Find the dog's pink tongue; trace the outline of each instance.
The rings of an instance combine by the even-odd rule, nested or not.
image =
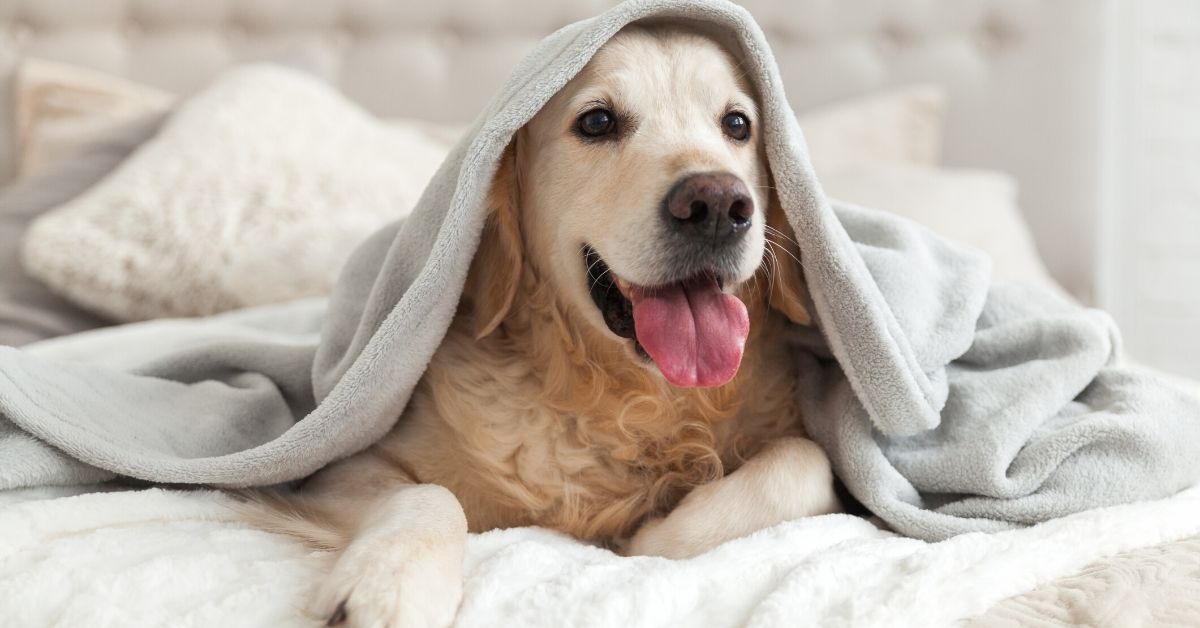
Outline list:
[[[637,338],[669,382],[679,387],[714,387],[727,383],[738,371],[749,329],[749,321],[746,307],[739,299],[721,291],[713,278],[704,278],[650,290],[631,286],[628,296],[632,304]]]

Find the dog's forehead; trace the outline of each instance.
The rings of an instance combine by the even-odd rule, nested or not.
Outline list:
[[[748,99],[748,89],[734,59],[716,42],[709,38],[688,30],[634,27],[621,31],[599,50],[580,75],[575,88],[575,100],[585,102],[591,99],[611,99],[627,104],[661,104],[679,99],[716,107],[724,107],[732,98]]]

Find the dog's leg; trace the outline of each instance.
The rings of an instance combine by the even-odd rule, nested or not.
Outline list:
[[[814,442],[803,438],[787,437],[772,442],[740,468],[724,478],[696,488],[668,515],[643,524],[628,543],[625,553],[629,555],[654,555],[680,559],[699,555],[727,541],[785,521],[841,511],[835,491],[833,475],[827,456]]]
[[[315,598],[316,610],[329,626],[425,628],[451,625],[462,595],[462,567],[468,524],[459,502],[447,488],[428,484],[416,484],[376,457],[359,455],[336,465],[319,476],[311,494],[321,511],[334,520],[347,523],[350,540]]]

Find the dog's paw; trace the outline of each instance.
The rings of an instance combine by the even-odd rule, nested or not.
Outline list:
[[[684,559],[693,557],[703,553],[720,543],[724,538],[713,538],[703,530],[696,530],[678,517],[671,517],[647,520],[621,550],[623,555],[630,556],[656,556],[674,559]]]
[[[462,552],[446,551],[442,548],[400,540],[365,540],[355,544],[343,554],[315,597],[313,612],[329,626],[352,628],[428,628],[449,626],[453,622],[462,594]]]
[[[642,525],[625,547],[625,555],[652,555],[675,559],[691,558],[706,552],[724,543],[785,521],[841,511],[828,458],[815,442],[800,438],[783,438],[771,443],[739,469],[724,478],[696,488],[666,517],[649,520]]]

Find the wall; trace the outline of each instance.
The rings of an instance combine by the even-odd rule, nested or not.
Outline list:
[[[1109,196],[1112,200],[1102,232],[1098,281],[1101,304],[1112,311],[1124,328],[1127,353],[1142,362],[1200,378],[1200,0],[1123,0],[1112,13],[1112,26],[1117,36],[1111,57],[1115,73],[1111,85],[1111,160],[1107,178]]]

